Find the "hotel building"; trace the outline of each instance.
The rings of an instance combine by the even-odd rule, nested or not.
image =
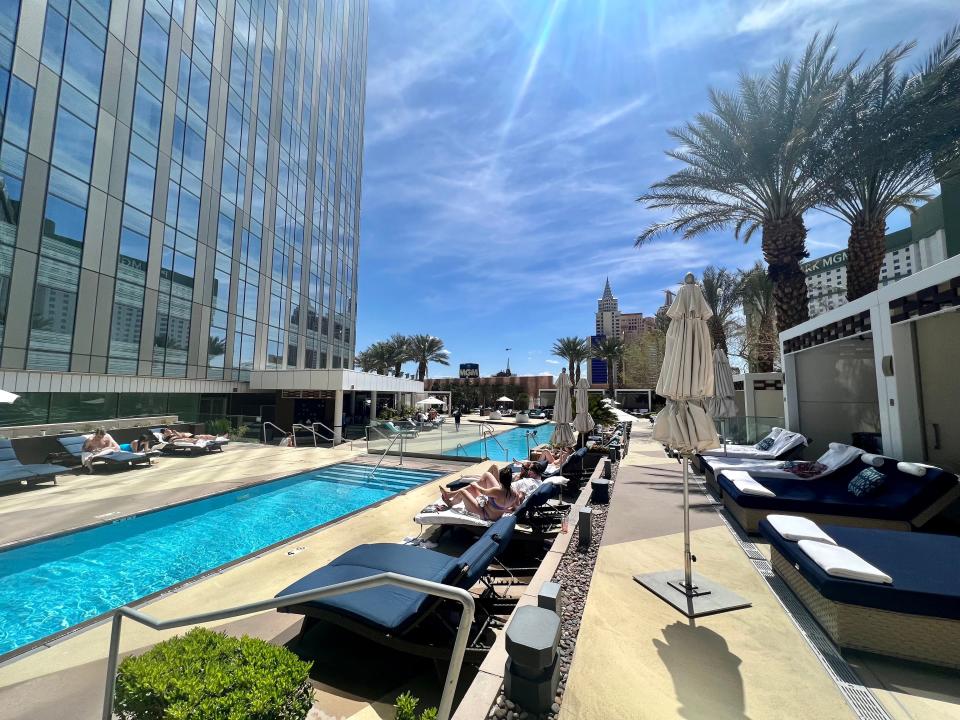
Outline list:
[[[0,387],[22,397],[0,412],[0,426],[177,413],[183,419],[246,412],[283,419],[298,414],[294,401],[308,395],[312,417],[338,425],[346,391],[416,391],[420,383],[353,372],[368,8],[362,0],[6,0],[0,4]]]

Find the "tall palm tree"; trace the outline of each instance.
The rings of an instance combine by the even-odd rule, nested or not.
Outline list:
[[[752,268],[740,273],[740,293],[745,319],[744,337],[746,358],[750,372],[774,372],[779,340],[775,327],[775,304],[773,298],[773,284],[759,261]]]
[[[568,361],[568,374],[574,384],[579,380],[580,372],[580,364],[589,358],[590,354],[588,341],[584,338],[573,336],[559,338],[554,344],[552,350],[553,354]]]
[[[601,359],[605,360],[607,367],[608,387],[611,397],[614,397],[615,377],[615,369],[619,366],[623,359],[625,351],[625,345],[622,338],[610,336],[612,337],[606,337],[593,347],[593,355]]]
[[[927,192],[937,181],[936,171],[960,156],[960,25],[955,26],[931,52],[924,65],[914,73],[902,72],[899,67],[916,43],[899,44],[886,52],[874,63],[852,77],[834,108],[827,142],[821,143],[821,154],[813,164],[829,191],[822,209],[848,222],[847,300],[853,300],[877,289],[885,252],[886,218],[899,207],[914,211],[917,204],[930,198]]]
[[[701,286],[704,297],[714,315],[708,320],[708,325],[714,346],[722,349],[724,353],[728,353],[727,330],[731,325],[740,303],[740,280],[738,274],[725,269],[710,265],[703,272]]]
[[[381,374],[386,374],[387,370],[391,365],[391,350],[386,341],[379,341],[372,344],[364,350],[356,354],[355,359],[355,366],[359,367],[365,372],[375,371]]]
[[[393,334],[385,343],[390,355],[390,365],[394,368],[394,377],[399,377],[402,371],[403,364],[413,360],[410,344],[410,338],[401,334]]]
[[[412,356],[412,360],[418,363],[417,379],[423,381],[427,376],[429,363],[432,362],[443,365],[449,365],[449,353],[444,347],[443,340],[427,334],[417,334],[409,337],[410,351]]]
[[[762,250],[774,288],[780,329],[785,330],[808,319],[806,281],[799,262],[807,256],[804,213],[822,202],[822,195],[809,161],[820,139],[832,104],[855,64],[838,69],[832,48],[834,33],[814,37],[798,63],[783,59],[766,78],[741,73],[737,94],[710,89],[711,112],[699,114],[695,121],[669,133],[682,147],[666,153],[686,166],[651,187],[638,201],[653,209],[671,208],[674,217],[650,226],[635,240],[638,247],[667,230],[679,233],[688,238],[730,227],[746,242],[760,230]]]

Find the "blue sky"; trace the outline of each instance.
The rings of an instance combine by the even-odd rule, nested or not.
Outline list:
[[[707,87],[733,88],[739,71],[764,72],[783,54],[798,54],[814,32],[838,26],[838,48],[845,59],[865,49],[868,57],[901,40],[918,39],[915,61],[960,17],[953,0],[898,2],[867,0],[776,0],[772,2],[613,0],[444,0],[371,0],[359,275],[358,350],[394,332],[429,333],[442,338],[450,351],[451,369],[431,365],[430,376],[454,375],[459,362],[478,362],[485,376],[505,367],[508,346],[512,370],[525,374],[556,372],[559,366],[549,349],[558,336],[591,334],[597,300],[608,275],[622,310],[652,314],[662,302],[663,290],[711,262],[733,268],[750,266],[759,256],[759,241],[744,245],[727,232],[690,241],[667,236],[639,251],[632,246],[636,234],[658,217],[635,203],[635,196],[676,167],[662,152],[671,145],[666,132],[707,108]],[[846,245],[846,228],[822,213],[807,216],[809,252],[816,257]],[[891,219],[891,230],[908,224],[903,215]]]

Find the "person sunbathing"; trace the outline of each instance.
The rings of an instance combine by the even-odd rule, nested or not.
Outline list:
[[[548,448],[546,448],[541,451],[540,456],[542,460],[546,460],[549,464],[559,467],[572,452],[572,448],[559,448],[555,452]]]
[[[132,452],[147,453],[153,445],[159,443],[153,433],[145,432],[140,435],[142,436],[130,442]]]
[[[97,428],[91,436],[87,438],[82,447],[81,458],[81,463],[87,470],[92,472],[92,467],[93,461],[96,457],[120,451],[120,447],[113,437],[102,428]]]
[[[513,488],[513,473],[510,465],[498,470],[495,464],[478,479],[467,487],[454,491],[449,491],[441,486],[441,500],[450,508],[462,503],[465,510],[488,520],[493,521],[516,510],[523,501],[524,494]]]
[[[163,428],[162,435],[165,442],[184,442],[196,444],[200,442],[216,440],[215,436],[207,434],[194,434],[187,432],[178,431],[171,428]]]

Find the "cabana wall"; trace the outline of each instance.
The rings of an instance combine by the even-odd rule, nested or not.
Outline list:
[[[780,335],[784,364],[784,384],[787,427],[812,437],[811,457],[822,451],[830,441],[851,442],[853,433],[879,433],[884,454],[938,465],[956,472],[960,470],[960,424],[955,420],[960,401],[960,313],[960,257],[954,257],[813,319]]]

